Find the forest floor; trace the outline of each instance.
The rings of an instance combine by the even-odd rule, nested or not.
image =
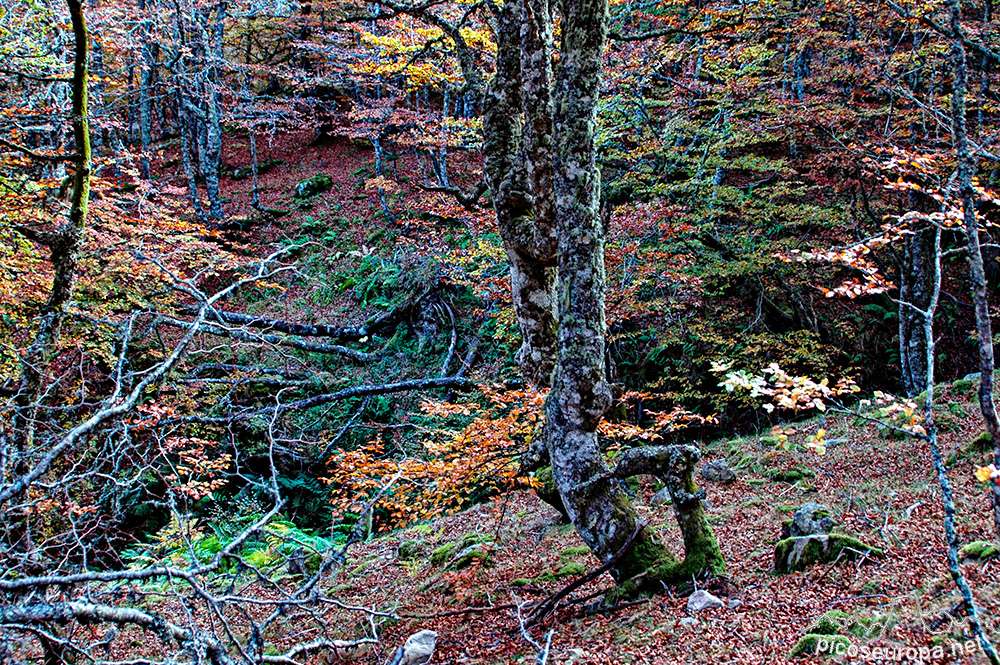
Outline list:
[[[933,475],[928,446],[914,440],[886,437],[872,426],[855,426],[851,417],[830,414],[824,425],[833,444],[822,457],[809,451],[781,451],[759,436],[703,444],[704,460],[727,458],[739,477],[729,485],[702,481],[711,507],[708,516],[730,569],[727,583],[709,586],[718,594],[740,602],[735,607],[704,610],[687,622],[686,597],[670,591],[611,612],[585,604],[565,605],[529,634],[540,643],[553,630],[550,663],[779,663],[789,660],[789,653],[811,625],[832,609],[887,625],[883,635],[849,636],[854,646],[887,649],[882,658],[834,657],[832,662],[983,662],[978,650],[968,658],[957,658],[955,649],[974,648],[962,618],[950,622],[944,613],[958,602],[948,571],[943,536],[941,494]],[[383,627],[382,641],[390,650],[419,629],[439,632],[435,663],[533,663],[537,650],[521,637],[515,602],[537,601],[567,585],[576,576],[556,577],[568,562],[580,562],[587,571],[600,565],[570,526],[560,523],[558,513],[529,493],[517,493],[448,517],[377,538],[352,549],[349,563],[337,579],[344,602],[395,612],[402,618]],[[955,492],[961,543],[990,539],[990,502],[986,490],[973,478],[973,471],[987,456],[970,450],[967,443],[979,433],[972,390],[960,383],[958,388],[945,387],[941,398],[942,444],[952,463],[949,471]],[[774,575],[774,546],[780,536],[781,522],[808,500],[828,505],[841,531],[886,551],[885,559],[822,565],[791,575]],[[496,542],[490,550],[491,563],[450,572],[431,561],[433,551],[473,533]],[[999,628],[1000,586],[996,578],[1000,559],[962,564],[989,625]],[[669,505],[652,505],[653,483],[645,480],[636,489],[636,500],[643,519],[677,552],[680,536]],[[607,575],[573,594],[576,598],[612,584]],[[799,439],[818,422],[794,424]],[[913,657],[920,647],[944,657]],[[369,662],[383,662],[383,652]]]
[[[830,414],[824,419],[789,425],[788,441],[800,444],[821,425],[831,443],[823,457],[802,448],[780,451],[766,435],[702,442],[703,460],[726,458],[739,476],[729,485],[703,481],[709,504],[708,517],[728,564],[728,579],[709,586],[734,606],[703,611],[689,618],[683,593],[673,590],[611,610],[585,602],[565,604],[527,634],[539,644],[552,632],[550,663],[778,663],[788,661],[790,651],[813,623],[832,609],[888,625],[882,636],[849,637],[855,647],[894,648],[878,657],[834,656],[834,662],[981,662],[981,655],[955,656],[970,645],[964,621],[935,621],[956,604],[943,541],[941,494],[934,477],[926,444],[899,438],[849,417]],[[539,601],[599,564],[570,526],[561,523],[557,513],[528,492],[517,492],[453,515],[374,538],[351,549],[349,559],[334,581],[342,603],[395,614],[397,619],[378,618],[380,647],[355,655],[356,662],[386,663],[408,635],[425,628],[439,632],[434,663],[533,663],[539,650],[522,635],[516,605]],[[262,148],[261,160],[281,158],[286,164],[261,177],[263,206],[292,207],[289,192],[296,182],[323,172],[334,177],[334,187],[314,201],[311,209],[256,229],[262,240],[293,236],[305,215],[329,214],[347,221],[339,229],[354,246],[364,247],[373,231],[377,208],[364,180],[371,155],[344,142],[308,148],[293,140]],[[991,538],[988,492],[973,478],[973,470],[987,458],[967,447],[980,430],[973,386],[945,385],[939,397],[942,447],[951,459],[950,475],[955,487],[959,535],[963,543]],[[824,565],[781,577],[773,573],[774,549],[784,521],[807,500],[828,505],[841,531],[886,551],[885,559]],[[654,483],[644,478],[633,489],[641,518],[678,552],[679,534],[669,505],[653,505]],[[962,564],[990,626],[1000,610],[999,560]],[[433,554],[476,533],[487,543],[488,559],[461,570],[447,570]],[[330,618],[347,639],[362,637],[369,624],[355,611],[331,611]],[[248,216],[249,180],[224,183],[236,216]],[[573,593],[567,600],[583,597],[612,584],[607,574]]]

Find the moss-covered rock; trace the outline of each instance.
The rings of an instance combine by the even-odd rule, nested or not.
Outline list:
[[[774,569],[777,574],[784,574],[802,570],[820,563],[831,563],[839,559],[847,561],[856,560],[864,556],[880,558],[884,556],[884,552],[878,548],[867,545],[854,538],[840,534],[818,534],[799,537],[790,537],[779,541],[775,547]]]
[[[427,549],[427,543],[420,539],[410,539],[401,542],[398,547],[397,554],[397,558],[401,561],[411,561],[421,558]]]
[[[981,453],[992,451],[994,446],[994,442],[988,432],[984,431],[978,435],[968,444],[967,448],[970,452]]]
[[[965,559],[974,560],[986,560],[997,556],[1000,552],[1000,548],[994,543],[987,541],[976,541],[963,546],[959,553],[959,558],[965,560]]]
[[[437,566],[442,566],[448,569],[457,570],[467,567],[478,561],[480,565],[487,566],[493,565],[493,560],[491,554],[495,542],[492,538],[471,532],[458,540],[443,545],[434,550],[431,555],[431,563]]]
[[[814,655],[834,655],[839,651],[842,653],[850,644],[850,640],[846,637],[839,635],[815,634],[809,633],[800,638],[789,653],[789,657],[798,657]]]
[[[333,185],[333,178],[327,175],[320,174],[301,181],[294,186],[294,195],[296,199],[307,199],[318,195],[331,189]]]
[[[831,515],[831,511],[827,506],[814,502],[808,502],[796,510],[788,527],[787,537],[804,536],[829,533],[836,524]]]

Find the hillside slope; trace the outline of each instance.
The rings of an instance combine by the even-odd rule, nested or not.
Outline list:
[[[730,569],[729,579],[709,582],[710,590],[735,602],[736,607],[705,610],[688,622],[685,597],[672,591],[609,611],[598,600],[566,605],[530,632],[536,641],[554,630],[550,663],[790,663],[789,653],[811,625],[831,610],[883,622],[884,637],[848,635],[855,647],[894,649],[882,660],[918,661],[908,648],[927,648],[925,662],[981,662],[978,655],[956,658],[954,648],[966,649],[969,636],[960,617],[952,622],[945,613],[957,602],[947,571],[939,491],[930,468],[928,449],[918,442],[883,437],[870,426],[856,426],[843,416],[828,416],[825,425],[833,445],[823,457],[807,452],[778,451],[762,437],[715,441],[704,445],[705,460],[726,457],[738,472],[738,480],[729,486],[703,481],[711,507],[710,518]],[[435,663],[483,663],[533,662],[536,650],[520,637],[515,602],[536,602],[598,564],[569,526],[560,524],[557,513],[530,494],[518,493],[456,515],[380,537],[354,549],[338,581],[345,603],[363,605],[398,615],[383,626],[383,650],[360,660],[382,663],[409,634],[429,628],[440,633]],[[778,576],[773,571],[774,545],[790,512],[810,500],[828,505],[841,530],[887,551],[883,560],[817,566],[800,573]],[[953,462],[949,473],[955,486],[961,541],[967,543],[990,538],[990,498],[971,473],[986,458],[967,447],[979,430],[969,387],[960,383],[945,387],[941,411],[942,443]],[[491,565],[449,571],[433,561],[435,551],[475,533],[496,544],[488,548]],[[990,626],[1000,607],[995,560],[963,564]],[[635,488],[644,518],[676,546],[679,535],[669,507],[651,502],[654,486],[648,479]],[[569,596],[568,601],[612,585],[606,575]],[[790,440],[802,439],[815,423],[800,424]]]

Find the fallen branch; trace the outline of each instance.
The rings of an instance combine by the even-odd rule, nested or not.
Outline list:
[[[309,342],[281,336],[263,333],[254,333],[236,329],[226,328],[216,324],[204,323],[200,332],[217,336],[227,337],[251,343],[263,343],[297,349],[303,351],[315,353],[342,355],[361,363],[368,362],[377,358],[377,354],[363,352],[340,345]],[[186,327],[191,324],[182,320],[166,316],[159,316],[159,322],[175,327]]]
[[[222,425],[258,417],[279,415],[287,411],[309,408],[348,398],[438,388],[468,388],[475,384],[471,380],[459,377],[442,377],[444,378],[416,379],[381,385],[364,385],[348,388],[332,393],[327,393],[283,404],[256,409],[228,416],[213,417],[189,416],[160,421],[157,425],[162,427],[184,424],[211,424]]]

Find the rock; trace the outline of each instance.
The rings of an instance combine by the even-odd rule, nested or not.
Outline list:
[[[729,601],[728,605],[729,609],[733,609],[733,610],[737,609],[742,606],[743,602],[737,599]]]
[[[881,558],[885,555],[881,549],[869,546],[854,538],[839,534],[815,534],[804,536],[787,538],[778,542],[775,548],[774,568],[776,573],[783,574],[802,570],[819,563],[831,563],[838,560],[850,561],[859,559],[865,556],[877,558]]]
[[[726,603],[717,597],[704,590],[697,591],[688,598],[687,606],[688,612],[695,613],[707,609],[721,607],[725,607]]]
[[[301,181],[294,186],[294,195],[296,199],[308,199],[331,189],[333,185],[333,180],[330,176],[324,175],[318,175]]]
[[[992,438],[988,432],[983,431],[972,440],[966,448],[966,451],[973,453],[982,453],[991,451],[994,446]]]
[[[715,482],[726,483],[730,483],[736,481],[736,474],[729,466],[725,459],[719,459],[706,463],[701,470],[701,475],[704,479]]]
[[[698,624],[698,620],[692,617],[685,617],[679,620],[679,624],[683,626],[694,626]]]
[[[409,539],[401,542],[398,547],[397,556],[399,561],[411,561],[419,558],[427,551],[427,543],[420,539]]]
[[[664,487],[655,493],[651,498],[651,502],[654,506],[673,503],[668,488]]]
[[[491,553],[495,545],[492,537],[480,535],[476,533],[469,533],[459,540],[447,543],[433,551],[430,558],[432,564],[454,570],[465,568],[477,561],[484,566],[493,566],[493,560]]]
[[[1000,550],[994,543],[987,541],[975,541],[962,547],[959,553],[959,560],[977,560],[981,561],[995,557],[1000,554]]]
[[[430,630],[422,630],[409,637],[401,648],[403,653],[396,661],[401,665],[424,665],[430,661],[435,649],[438,632]]]
[[[966,375],[961,380],[971,382],[980,381],[981,375],[980,371],[975,373],[971,373]]]
[[[789,537],[798,537],[819,534],[828,534],[835,524],[830,515],[830,510],[827,506],[813,502],[808,502],[796,511],[789,527]]]

